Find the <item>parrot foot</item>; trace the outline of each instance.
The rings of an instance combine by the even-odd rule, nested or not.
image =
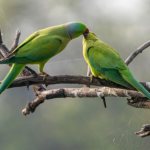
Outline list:
[[[93,81],[94,76],[92,75],[88,76],[90,77],[90,83],[94,82]]]
[[[85,76],[90,77],[90,78],[90,83],[87,84],[82,86],[84,87],[82,88],[90,88],[90,84],[91,83],[93,83],[92,82],[93,80],[93,79],[91,71],[88,65],[87,71],[87,75]]]
[[[90,75],[89,78],[90,78],[90,82],[88,84],[84,85],[83,84],[83,89],[84,87],[87,88],[85,87],[90,88],[90,83],[94,82],[93,81],[94,76],[92,75]]]
[[[94,76],[92,75],[90,75],[89,78],[90,78],[90,82],[88,84],[84,85],[83,84],[83,89],[84,87],[87,88],[85,87],[90,88],[90,83],[94,82],[93,81]]]
[[[48,84],[46,82],[48,77],[50,77],[50,75],[45,72],[41,72],[40,75],[43,75],[43,80],[45,81],[45,85],[47,88]]]

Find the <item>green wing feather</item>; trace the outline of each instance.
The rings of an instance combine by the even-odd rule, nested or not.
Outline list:
[[[106,50],[108,50],[108,48],[105,44],[102,44],[102,45],[95,47],[90,48],[88,52],[88,54],[89,60],[91,64],[91,66],[93,66],[95,71],[99,73],[102,78],[112,81],[126,87],[131,87],[131,85],[123,79],[119,71],[120,70],[124,70],[126,69],[126,65],[124,63],[123,64],[121,59],[119,59],[119,55],[118,54],[113,52],[109,57],[110,53],[107,54],[107,57],[105,57],[105,51],[104,53],[103,49],[106,46]],[[120,63],[117,63],[118,62]]]
[[[40,35],[38,32],[35,32],[32,34],[26,39],[14,50],[7,56],[10,57],[14,55],[16,54],[14,53],[17,53],[20,49],[22,47],[33,40],[34,39]]]
[[[16,59],[15,62],[18,63],[37,63],[37,64],[42,61],[48,60],[49,59],[55,55],[60,52],[63,46],[61,38],[55,36],[47,37],[41,35],[37,37],[30,42],[25,45],[25,47],[21,47],[19,51],[17,53],[16,51],[15,58]],[[20,61],[23,59],[25,59],[24,61]],[[32,48],[32,52],[31,50]]]
[[[60,51],[67,45],[62,42],[63,40],[61,37],[57,36],[53,36],[35,35],[37,36],[33,36],[27,40],[28,41],[22,43],[21,46],[20,46],[15,50],[5,59],[0,62],[2,65],[2,63],[4,64],[8,63],[8,64],[12,63],[29,64],[40,64],[41,62],[45,62],[49,60],[52,57],[60,52]],[[67,43],[66,41],[65,43]]]

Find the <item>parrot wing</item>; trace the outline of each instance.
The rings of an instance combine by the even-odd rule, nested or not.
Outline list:
[[[15,55],[16,62],[22,61],[20,60],[22,59],[27,63],[31,62],[30,61],[34,63],[34,62],[45,61],[45,60],[50,58],[55,55],[59,52],[63,44],[62,39],[58,36],[50,36],[40,35],[36,37],[29,42],[24,45],[25,46],[20,47],[20,49]]]
[[[11,52],[10,53],[7,58],[9,58],[14,55],[15,55],[15,53],[19,51],[19,49],[28,43],[32,41],[32,40],[40,35],[38,32],[36,32],[32,34],[26,39],[15,49]]]
[[[46,61],[50,58],[58,53],[59,53],[60,49],[63,49],[63,39],[59,36],[50,36],[36,33],[36,34],[33,35],[26,40],[20,45],[5,59],[0,62],[0,64],[4,63],[2,64],[8,63],[6,64],[13,63],[30,64],[36,63],[37,64],[42,61]]]
[[[120,70],[126,70],[128,69],[126,65],[123,61],[118,53],[114,49],[107,45],[108,44],[103,43],[97,44],[96,42],[96,46],[92,46],[88,48],[87,53],[89,60],[91,64],[97,72],[100,72],[100,74],[103,74],[105,78],[109,80],[119,84],[126,87],[130,88],[132,86],[127,82],[125,81],[121,75]]]
[[[118,69],[116,70],[121,69],[121,70],[123,69],[127,69],[127,67],[123,60],[121,58],[117,51],[108,45],[104,43],[100,42],[102,43],[95,42],[95,45],[92,46],[88,48],[87,53],[91,63],[97,68],[97,67],[109,69]]]
[[[40,35],[38,34],[40,33],[36,32],[31,35],[26,39],[15,49],[10,52],[7,57],[6,57],[1,60],[0,59],[0,64],[7,64],[14,63],[14,62],[10,62],[10,60],[11,58],[11,61],[14,61],[14,57],[15,55],[20,49],[22,47],[31,41],[38,36]]]

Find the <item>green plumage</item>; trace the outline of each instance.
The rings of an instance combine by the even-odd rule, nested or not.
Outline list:
[[[68,23],[43,29],[36,32],[31,35],[23,42],[13,51],[11,53],[8,57],[3,60],[0,61],[0,64],[13,64],[13,65],[7,76],[5,77],[3,81],[0,85],[0,93],[2,93],[13,81],[22,70],[26,64],[38,64],[40,72],[43,73],[43,69],[45,64],[48,60],[62,51],[67,45],[71,40],[83,34],[87,29],[86,25],[82,23],[76,22],[70,22],[72,23]]]
[[[112,81],[123,86],[128,87],[133,87],[142,93],[149,99],[150,99],[150,94],[133,76],[128,67],[124,62],[116,50],[111,47],[110,46],[99,39],[98,39],[94,33],[91,33],[84,35],[83,44],[83,55],[85,60],[89,66],[93,75],[93,76],[108,80]]]

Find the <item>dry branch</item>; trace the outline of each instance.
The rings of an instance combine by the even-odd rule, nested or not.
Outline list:
[[[53,89],[40,92],[38,94],[37,98],[26,106],[22,111],[23,114],[26,115],[31,113],[29,112],[34,112],[34,111],[39,104],[44,102],[46,100],[50,100],[56,98],[65,98],[69,97],[73,98],[80,97],[78,98],[89,97],[99,97],[103,96],[108,97],[126,97],[128,98],[133,97],[137,97],[142,99],[143,97],[144,96],[140,93],[136,91],[132,90],[123,89],[111,88],[107,87],[93,88],[84,87],[82,88],[69,88]],[[143,107],[145,106],[145,108],[150,108],[150,103],[145,99],[144,101],[140,101],[139,103],[139,107]],[[146,104],[147,101],[148,105],[144,105]],[[130,103],[133,105],[134,105],[134,103]]]
[[[102,86],[118,88],[129,89],[129,88],[127,88],[107,80],[97,78],[93,78],[92,82],[90,82],[90,77],[81,76],[69,75],[63,75],[51,76],[47,76],[45,79],[43,75],[37,75],[36,77],[32,75],[33,76],[23,76],[18,78],[11,84],[9,88],[18,87],[26,86],[28,83],[28,86],[38,84],[44,84],[48,85],[57,84],[81,84],[85,85]],[[139,82],[149,91],[150,91],[150,82]],[[134,90],[134,88],[132,88],[130,89]]]
[[[138,48],[137,49],[137,50],[130,54],[125,61],[125,62],[128,66],[133,60],[133,58],[134,60],[136,56],[141,53],[147,48],[150,47],[150,41],[148,41],[143,44]]]

